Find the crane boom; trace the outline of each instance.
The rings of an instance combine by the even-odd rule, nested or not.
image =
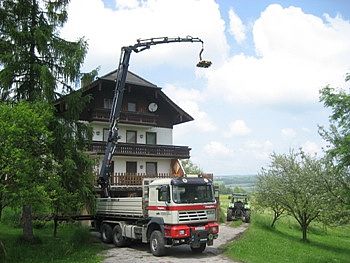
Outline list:
[[[147,49],[154,45],[178,42],[198,42],[202,43],[202,49],[200,53],[200,61],[196,66],[203,67],[210,67],[211,62],[201,60],[201,54],[203,50],[203,42],[201,39],[188,36],[184,38],[179,37],[175,38],[162,37],[158,38],[142,39],[137,40],[137,43],[133,45],[122,47],[117,73],[115,90],[109,120],[109,130],[106,148],[99,175],[99,181],[102,191],[102,197],[110,197],[110,186],[109,181],[111,170],[111,161],[117,145],[119,137],[118,132],[118,124],[120,116],[125,85],[129,64],[131,52],[138,53]]]

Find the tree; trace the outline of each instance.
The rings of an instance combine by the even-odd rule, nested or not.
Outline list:
[[[324,189],[320,179],[325,170],[324,166],[322,161],[315,158],[302,152],[295,153],[293,151],[288,154],[273,154],[271,157],[272,161],[269,168],[262,172],[263,176],[259,177],[261,182],[267,191],[260,191],[266,195],[270,194],[269,198],[274,199],[290,214],[294,217],[301,227],[302,233],[302,240],[307,242],[307,230],[311,222],[318,218],[325,209],[326,201],[328,197],[328,193]]]
[[[0,64],[2,69],[0,71],[0,87],[3,94],[12,93],[16,101],[23,100],[33,101],[39,99],[43,99],[50,102],[54,102],[57,98],[57,90],[62,89],[66,91],[72,91],[70,83],[78,81],[80,76],[80,67],[83,62],[86,53],[87,45],[83,37],[76,42],[67,41],[58,36],[58,28],[62,26],[67,20],[66,6],[70,0],[55,1],[53,0],[2,0],[0,7]]]
[[[49,127],[52,137],[50,148],[59,177],[57,182],[50,185],[54,197],[51,204],[55,214],[70,213],[79,213],[82,206],[92,199],[93,193],[93,183],[92,162],[85,152],[91,139],[91,129],[79,121],[79,115],[90,98],[82,96],[82,91],[74,91],[74,86],[81,78],[80,68],[83,62],[87,48],[87,43],[82,37],[75,42],[62,39],[59,35],[59,29],[67,20],[66,8],[69,0],[58,1],[54,0],[2,0],[0,5],[0,94],[2,100],[18,102],[23,100],[31,102],[42,101],[49,103],[55,112],[54,117],[50,122]],[[96,72],[91,72],[90,79],[96,76]]]
[[[332,173],[334,175],[325,179],[326,186],[333,196],[337,197],[337,202],[341,202],[343,213],[347,214],[347,218],[350,219],[350,169],[349,171],[350,163],[350,94],[342,89],[338,91],[328,85],[320,91],[320,101],[324,103],[324,105],[332,110],[332,113],[329,118],[330,122],[329,131],[322,127],[321,126],[319,131],[322,137],[329,143],[329,147],[326,152],[328,160],[333,163]],[[345,80],[350,81],[350,74],[348,73]]]
[[[57,178],[55,172],[53,159],[49,147],[52,137],[48,128],[52,115],[52,110],[42,103],[29,105],[28,103],[20,103],[15,105],[0,103],[0,170],[5,176],[1,182],[1,187],[11,200],[11,205],[22,207],[23,236],[26,241],[34,241],[32,225],[32,207],[43,202],[49,202],[51,194],[50,188],[50,184],[56,184]]]
[[[254,203],[259,207],[268,208],[272,210],[273,214],[273,218],[271,223],[271,227],[274,227],[276,222],[285,212],[285,207],[280,203],[279,197],[280,189],[278,189],[278,184],[277,182],[278,178],[272,173],[265,169],[263,169],[260,173],[257,178],[256,187],[254,198]]]
[[[184,169],[186,174],[202,174],[203,172],[203,171],[198,165],[194,164],[191,160],[187,159],[188,160],[181,160],[181,163]]]

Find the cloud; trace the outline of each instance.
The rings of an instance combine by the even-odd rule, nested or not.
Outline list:
[[[233,154],[233,151],[224,145],[220,142],[215,141],[211,141],[211,142],[204,146],[204,152],[211,156],[220,157],[225,157],[229,156]]]
[[[268,160],[273,151],[273,143],[268,140],[262,141],[251,140],[244,143],[244,147],[240,150],[243,152],[247,154],[249,154],[249,156],[253,157],[259,160],[264,160],[264,161]]]
[[[208,88],[211,94],[220,94],[230,102],[258,105],[296,105],[318,102],[318,90],[328,84],[339,86],[344,84],[344,74],[349,71],[350,51],[350,22],[343,19],[339,16],[332,18],[328,15],[324,15],[324,20],[316,16],[304,13],[302,9],[294,7],[284,8],[276,4],[267,7],[253,25],[253,35],[256,57],[243,54],[238,54],[228,58],[224,63],[210,71],[205,72],[208,80]]]
[[[194,118],[194,121],[189,122],[182,125],[181,126],[182,129],[178,130],[180,134],[184,134],[188,132],[194,133],[194,131],[207,132],[211,132],[217,130],[216,126],[205,111],[202,110],[200,106],[200,102],[202,102],[206,99],[203,94],[199,91],[194,89],[188,89],[176,87],[175,85],[167,84],[163,90],[166,94],[170,94],[169,95],[173,101]]]
[[[117,67],[119,55],[121,47],[135,43],[137,39],[166,36],[171,37],[185,37],[189,35],[202,38],[205,43],[206,55],[210,54],[215,63],[223,62],[230,50],[224,33],[226,24],[220,15],[219,5],[213,0],[198,1],[194,0],[160,1],[162,0],[134,1],[116,0],[116,10],[105,7],[102,0],[71,0],[68,8],[68,20],[61,32],[63,38],[75,40],[79,37],[85,36],[89,45],[89,50],[84,65],[84,69],[90,69],[100,65],[103,73]],[[166,64],[170,61],[173,66],[190,67],[197,63],[198,53],[201,47],[200,43],[178,43],[169,45],[161,45],[143,52],[132,58],[133,66],[145,66],[149,67]]]
[[[321,148],[317,143],[311,141],[307,141],[301,146],[303,151],[311,155],[319,154],[322,153],[322,149]]]
[[[235,120],[235,121],[230,123],[228,132],[226,132],[225,131],[224,136],[228,138],[234,136],[243,136],[248,135],[251,131],[251,130],[246,124],[243,120]]]
[[[230,9],[229,12],[229,31],[232,36],[234,36],[235,39],[237,43],[241,44],[246,38],[246,36],[245,31],[246,31],[245,27],[240,18],[235,12],[233,9]]]
[[[286,137],[291,139],[292,138],[296,137],[297,134],[295,130],[291,128],[285,128],[281,129],[281,131],[282,135]]]

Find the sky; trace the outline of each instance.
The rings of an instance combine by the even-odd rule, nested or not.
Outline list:
[[[100,66],[99,76],[118,68],[120,47],[135,44],[137,39],[157,37],[185,37],[189,35],[204,40],[203,58],[214,62],[209,69],[195,68],[201,47],[200,43],[181,43],[160,45],[131,56],[129,70],[157,85],[175,102],[193,117],[194,121],[174,126],[174,145],[188,145],[191,149],[191,160],[206,172],[216,175],[238,175],[255,174],[269,165],[271,153],[287,153],[292,149],[302,149],[309,154],[321,156],[327,144],[319,135],[319,126],[328,127],[330,112],[319,100],[319,90],[327,85],[348,91],[350,85],[344,81],[346,73],[350,72],[350,0],[287,0],[281,1],[257,0],[71,0],[68,9],[68,21],[61,30],[61,35],[72,41],[84,36],[90,46],[82,70],[88,72]]]

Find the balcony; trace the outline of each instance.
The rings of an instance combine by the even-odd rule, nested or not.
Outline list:
[[[122,156],[127,156],[150,157],[158,157],[178,159],[186,159],[190,158],[190,148],[186,146],[161,145],[136,144],[122,143],[118,143],[115,151],[115,155]],[[106,146],[106,142],[97,141],[93,141],[89,151],[99,154],[104,154]]]
[[[120,173],[116,173],[110,177],[110,186],[113,187],[118,187],[123,186],[121,187],[131,186],[138,187],[142,186],[143,177],[144,178],[170,178],[174,177],[174,176],[168,173],[160,173],[153,175],[149,175],[142,173],[134,174]]]
[[[134,112],[122,111],[120,115],[120,122],[122,122],[132,124],[139,124],[143,125],[156,126],[157,124],[158,115],[146,112]],[[96,108],[92,110],[91,114],[90,121],[95,121],[108,122],[109,120],[110,113],[111,109],[100,108]]]

